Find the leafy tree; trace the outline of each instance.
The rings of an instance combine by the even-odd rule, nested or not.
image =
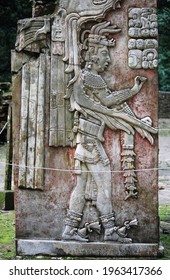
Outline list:
[[[159,66],[158,70],[159,78],[159,89],[163,91],[170,91],[170,27],[170,0],[162,0],[158,1],[158,14],[159,34]]]
[[[0,82],[5,81],[10,81],[11,79],[10,61],[11,53],[11,49],[13,49],[15,45],[16,35],[17,25],[17,21],[22,18],[31,17],[32,9],[31,4],[29,0],[1,0],[0,3],[0,36],[1,40],[0,51]]]
[[[15,45],[17,25],[17,20],[24,18],[31,17],[32,11],[31,3],[34,0],[0,0],[0,36],[1,40],[0,49],[0,81],[10,81],[11,79],[10,63],[11,49],[13,49]],[[158,71],[159,77],[159,86],[160,90],[166,91],[170,91],[170,37],[170,0],[158,0],[158,12],[159,34],[159,67]],[[35,0],[36,3],[57,3],[53,0],[47,0],[39,1]]]

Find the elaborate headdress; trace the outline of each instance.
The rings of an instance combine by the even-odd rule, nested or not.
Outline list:
[[[91,30],[86,30],[82,33],[81,40],[83,44],[83,49],[87,49],[89,44],[97,44],[104,45],[110,47],[114,47],[115,45],[115,41],[113,38],[108,40],[107,35],[117,33],[121,31],[121,29],[118,29],[116,25],[112,26],[110,22],[104,21],[106,22],[99,23],[93,26]],[[85,36],[88,32],[89,34],[87,38],[85,38]]]
[[[121,29],[118,29],[116,25],[112,26],[110,22],[105,21],[94,25],[91,29],[92,30],[86,30],[82,32],[80,46],[81,44],[81,49],[88,49],[89,45],[94,45],[98,44],[103,45],[110,47],[114,47],[115,45],[115,41],[112,37],[112,39],[108,39],[107,37],[109,34],[113,34],[117,33],[121,31]],[[75,40],[74,48],[74,52],[69,52],[68,45],[67,41],[66,44],[67,47],[66,50],[66,55],[64,59],[64,61],[68,61],[69,63],[67,70],[66,68],[66,73],[71,73],[73,70],[75,75],[73,79],[70,81],[68,86],[72,85],[77,79],[78,75],[79,75],[80,65],[80,48],[78,48],[78,35],[76,30],[75,32],[76,24],[76,19],[74,18],[73,22],[75,25],[73,29],[73,41]]]

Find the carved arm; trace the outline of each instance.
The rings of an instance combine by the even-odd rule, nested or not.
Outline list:
[[[81,80],[80,80],[75,83],[73,91],[74,92],[74,96],[76,103],[83,107],[91,110],[95,112],[102,113],[106,114],[107,115],[110,110],[111,112],[111,109],[107,108],[104,104],[104,102],[102,106],[102,103],[96,102],[85,94],[83,91],[83,84]]]
[[[113,92],[111,92],[107,95],[108,91],[107,93],[106,90],[101,90],[96,94],[95,95],[100,102],[105,106],[109,108],[110,107],[121,104],[122,103],[128,99],[132,96],[131,94],[131,90],[129,89],[125,89]]]
[[[136,78],[135,76],[135,81],[134,86],[130,89],[125,89],[113,92],[109,92],[111,93],[107,95],[107,94],[106,90],[102,90],[96,94],[96,96],[104,106],[108,107],[112,107],[113,106],[118,105],[126,101],[130,98],[137,94],[139,92],[143,85],[146,80],[146,78],[145,77],[137,76]]]
[[[104,114],[111,117],[117,117],[121,119],[126,120],[126,122],[134,126],[134,125],[152,133],[157,133],[157,129],[154,128],[149,125],[149,124],[138,119],[134,116],[130,115],[127,114],[122,112],[122,113],[115,111],[114,109],[108,108],[100,103],[98,103],[93,100],[84,93],[83,92],[83,86],[81,82],[79,84],[79,82],[75,84],[73,92],[74,92],[74,96],[75,100],[79,105],[92,111]],[[136,87],[134,84],[133,91],[134,93],[138,93],[136,91],[141,87]]]

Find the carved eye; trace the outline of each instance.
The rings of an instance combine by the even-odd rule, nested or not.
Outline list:
[[[100,5],[104,4],[109,0],[92,0],[93,4],[96,5]]]
[[[107,56],[108,54],[108,52],[107,51],[103,51],[101,52],[103,56]]]

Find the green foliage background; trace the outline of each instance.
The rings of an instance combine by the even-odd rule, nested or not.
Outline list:
[[[11,75],[10,71],[11,67],[10,65],[11,49],[13,49],[15,45],[17,26],[17,21],[22,18],[31,17],[32,9],[31,4],[29,0],[0,0],[0,82],[4,82],[12,80],[11,79]]]
[[[10,64],[10,52],[14,47],[16,38],[17,20],[24,18],[31,17],[31,11],[32,9],[30,0],[0,0],[0,82],[5,81],[11,81]],[[158,0],[158,12],[159,34],[159,85],[159,89],[165,91],[170,91],[170,0]]]
[[[159,89],[165,91],[170,91],[170,0],[161,0],[159,1],[158,2],[158,13],[159,33],[159,67],[158,71],[159,77]]]

